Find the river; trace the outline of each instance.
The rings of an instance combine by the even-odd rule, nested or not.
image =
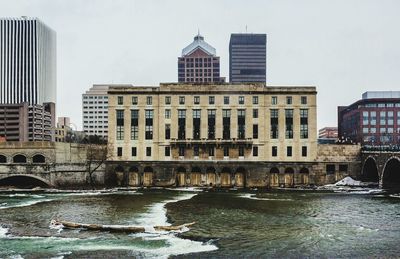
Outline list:
[[[0,258],[121,258],[128,257],[145,258],[176,257],[181,258],[204,257],[223,258],[248,257],[285,257],[289,258],[308,257],[329,258],[398,257],[400,253],[400,197],[395,195],[333,192],[301,191],[278,191],[268,192],[236,191],[216,191],[148,189],[146,190],[125,190],[101,192],[97,191],[89,192],[44,191],[36,192],[0,192]],[[63,230],[49,226],[53,218],[85,223],[131,225],[146,226],[146,233],[135,234],[113,233],[79,230]],[[192,228],[176,233],[157,232],[150,226],[188,223],[193,221],[197,222]]]

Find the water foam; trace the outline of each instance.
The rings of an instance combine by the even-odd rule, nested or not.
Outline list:
[[[245,198],[255,200],[272,201],[292,201],[292,199],[276,198],[259,198],[254,195],[249,193],[244,193],[246,194],[240,194],[239,197],[241,198]]]
[[[30,206],[40,203],[53,201],[53,199],[45,199],[41,200],[33,200],[24,202],[17,204],[10,205],[0,206],[0,209],[6,209],[19,207],[23,207]]]
[[[8,232],[8,228],[6,228],[0,225],[0,238],[3,238],[7,236]]]

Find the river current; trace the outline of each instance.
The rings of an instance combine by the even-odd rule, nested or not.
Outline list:
[[[257,258],[262,257],[296,258],[303,257],[332,258],[400,257],[400,198],[396,195],[332,192],[304,191],[284,191],[264,192],[229,190],[231,191],[146,189],[142,190],[97,191],[89,192],[43,191],[36,192],[20,191],[16,192],[6,191],[0,192],[0,258],[122,258],[126,257],[147,258],[173,257],[184,258],[222,257],[226,258],[245,257]],[[60,229],[50,226],[50,221],[55,218],[82,223],[90,223],[145,226],[146,233],[132,234]],[[177,232],[157,232],[151,227],[155,225],[178,225],[196,221],[192,228]]]

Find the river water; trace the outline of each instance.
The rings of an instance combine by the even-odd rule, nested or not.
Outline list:
[[[398,257],[400,253],[400,196],[393,195],[304,191],[276,191],[272,192],[230,191],[192,191],[152,189],[150,190],[94,192],[57,192],[53,191],[41,192],[0,192],[0,258],[122,258],[126,257],[147,258],[171,257],[186,258],[222,257],[226,258],[245,257],[286,257],[290,258],[307,257],[329,258],[370,257]],[[146,226],[146,233],[135,234],[113,233],[79,230],[62,230],[50,226],[50,221],[55,218],[84,223],[131,225]],[[151,226],[188,223],[194,221],[196,225],[179,233],[156,232]]]

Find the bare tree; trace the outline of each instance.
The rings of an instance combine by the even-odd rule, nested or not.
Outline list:
[[[88,176],[88,181],[91,187],[94,188],[94,174],[98,168],[99,169],[102,165],[104,165],[107,160],[111,156],[111,152],[108,144],[104,141],[87,141],[90,142],[86,144],[87,151],[86,168],[89,178]]]

